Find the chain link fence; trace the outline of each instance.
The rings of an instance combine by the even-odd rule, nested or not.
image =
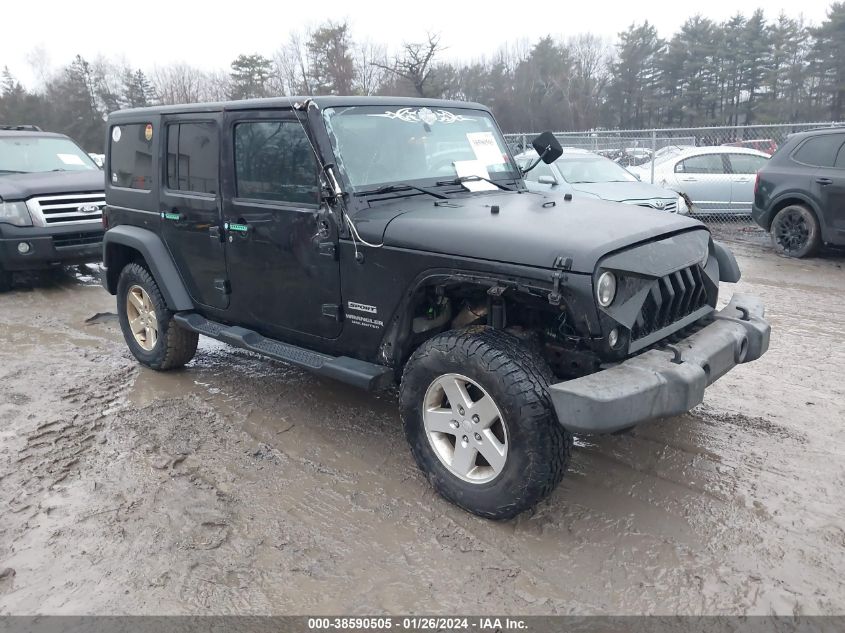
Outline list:
[[[589,152],[603,156],[623,167],[639,180],[682,194],[690,204],[690,214],[708,224],[715,235],[723,239],[745,240],[763,243],[768,241],[768,235],[754,223],[750,215],[753,201],[756,173],[790,134],[838,124],[820,123],[628,130],[603,130],[575,132],[560,132],[555,135],[567,151],[564,158],[577,166],[579,153]],[[564,187],[578,190],[596,171],[583,168],[579,171],[570,167],[567,172],[576,175],[577,182],[559,182],[551,185],[549,175],[537,187]],[[530,144],[536,133],[505,134],[512,150],[517,154],[532,150]],[[574,180],[563,176],[563,169],[558,169],[551,176],[554,180]],[[603,170],[602,177],[612,177],[611,171]]]

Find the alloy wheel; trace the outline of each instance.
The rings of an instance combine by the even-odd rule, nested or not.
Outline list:
[[[158,339],[158,322],[154,306],[147,292],[140,285],[134,285],[128,289],[126,304],[126,309],[129,326],[136,342],[143,350],[150,351],[154,349]]]
[[[491,396],[477,382],[458,374],[444,374],[433,381],[426,392],[423,404],[423,419],[426,435],[430,444],[440,461],[453,475],[469,483],[478,484],[487,483],[498,477],[504,468],[508,452],[508,433],[501,411]]]

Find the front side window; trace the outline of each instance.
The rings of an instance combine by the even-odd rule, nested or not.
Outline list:
[[[324,118],[338,162],[355,190],[383,184],[417,182],[428,184],[438,181],[455,179],[460,170],[465,174],[484,175],[494,180],[511,180],[519,177],[519,171],[509,156],[505,143],[491,115],[482,111],[460,108],[397,107],[359,106],[340,108],[329,108],[324,111]]]
[[[98,169],[96,165],[84,151],[68,138],[15,135],[0,138],[0,176],[7,174],[61,171],[82,171]]]
[[[531,182],[539,182],[541,177],[550,178],[557,181],[549,165],[541,161],[538,165],[526,174],[524,176],[524,180]],[[536,156],[532,158],[520,160],[520,167],[524,169],[533,164],[536,160]]]
[[[110,135],[109,169],[111,186],[142,190],[149,190],[152,185],[152,159],[153,155],[152,128],[151,123],[135,123],[123,125],[116,125],[111,128]]]
[[[725,172],[721,154],[702,154],[704,155],[694,156],[679,162],[674,169],[678,173],[705,174],[722,174]]]
[[[818,136],[809,138],[796,150],[792,156],[793,160],[810,166],[827,167],[833,167],[838,151],[845,141],[845,134],[825,134]]]
[[[738,174],[754,174],[765,166],[768,161],[768,158],[751,154],[729,154],[728,156],[731,167],[731,173]]]
[[[216,126],[213,122],[184,122],[167,126],[167,185],[169,189],[202,194],[216,194],[218,190],[218,140]]]
[[[241,198],[291,203],[319,204],[319,189],[318,166],[313,149],[305,131],[299,121],[248,121],[235,125],[234,140],[236,183],[236,197]]]

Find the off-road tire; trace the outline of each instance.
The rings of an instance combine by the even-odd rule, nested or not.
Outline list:
[[[777,252],[787,257],[802,258],[813,255],[819,248],[821,241],[821,232],[818,220],[813,212],[804,205],[795,204],[784,207],[776,215],[772,222],[770,233],[773,246]],[[786,222],[797,222],[803,226],[807,236],[797,245],[788,245],[780,232],[786,228]]]
[[[552,492],[561,480],[568,466],[573,438],[558,422],[547,390],[554,377],[546,363],[517,338],[503,331],[481,326],[474,327],[445,332],[427,341],[414,353],[405,366],[400,389],[400,406],[405,434],[417,463],[432,485],[443,497],[470,512],[489,519],[509,519],[534,506]],[[470,483],[456,476],[441,462],[428,440],[423,418],[423,405],[426,391],[436,378],[451,373],[463,375],[480,385],[495,401],[507,426],[508,444],[507,461],[496,478],[486,483]]]
[[[120,326],[129,349],[140,363],[155,370],[164,371],[182,367],[192,359],[196,352],[198,341],[198,333],[181,328],[172,318],[174,314],[169,310],[157,284],[148,270],[138,263],[130,263],[121,271],[117,286],[117,305]],[[144,350],[136,341],[131,331],[127,314],[127,296],[129,289],[134,286],[139,286],[147,293],[154,307],[158,324],[158,338],[152,350]]]
[[[8,292],[12,289],[13,283],[13,277],[11,272],[7,271],[0,267],[0,293]]]

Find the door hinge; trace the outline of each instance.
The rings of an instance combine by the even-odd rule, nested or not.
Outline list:
[[[338,322],[342,321],[343,317],[341,307],[337,304],[323,304],[321,308],[322,316],[332,318]]]
[[[231,287],[230,283],[228,279],[214,279],[214,289],[223,294],[227,295],[231,293]]]
[[[319,255],[329,257],[336,260],[336,254],[337,250],[335,244],[332,242],[324,242],[319,244]]]

